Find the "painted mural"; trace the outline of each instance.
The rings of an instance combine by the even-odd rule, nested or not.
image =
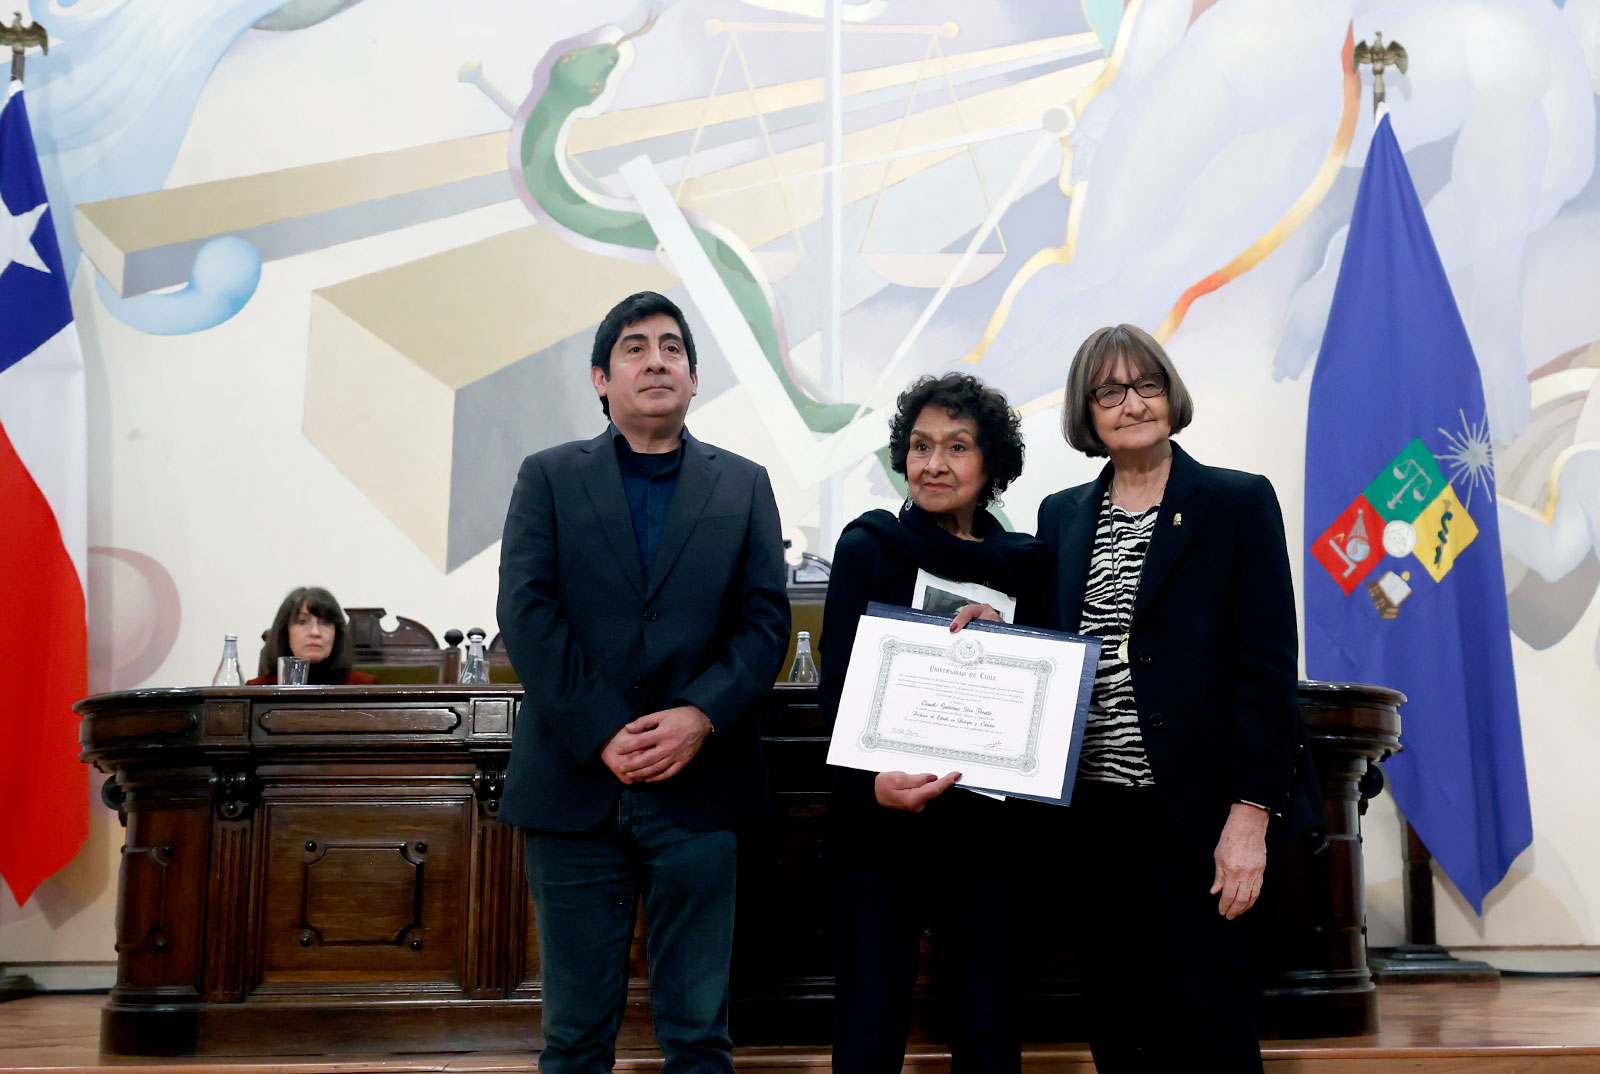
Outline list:
[[[1562,768],[1600,755],[1600,564],[1600,178],[1595,177],[1600,0],[864,0],[599,0],[571,5],[489,0],[33,0],[53,47],[29,61],[28,95],[91,373],[91,669],[97,690],[204,680],[225,630],[252,640],[285,589],[308,581],[444,628],[492,624],[495,558],[508,494],[523,455],[604,426],[585,369],[593,326],[618,297],[644,287],[668,292],[689,311],[702,351],[695,434],[757,458],[772,472],[792,550],[827,554],[843,521],[901,496],[882,460],[885,406],[914,375],[962,367],[1003,388],[1025,416],[1030,464],[1003,509],[1026,529],[1040,497],[1095,472],[1059,442],[1059,401],[1070,353],[1093,327],[1129,320],[1167,340],[1199,404],[1186,444],[1208,461],[1268,473],[1298,534],[1305,400],[1372,126],[1368,75],[1351,71],[1352,46],[1378,32],[1408,49],[1409,71],[1387,73],[1390,109],[1483,370],[1500,496],[1498,507],[1539,837],[1501,925],[1456,924],[1494,942],[1600,942],[1600,855],[1565,817],[1591,805]],[[1524,921],[1535,906],[1560,908],[1544,934]]]

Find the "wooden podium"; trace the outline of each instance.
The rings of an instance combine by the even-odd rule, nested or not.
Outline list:
[[[125,820],[116,941],[119,976],[102,1015],[102,1050],[131,1056],[539,1049],[540,966],[518,832],[495,820],[521,687],[425,685],[361,687],[241,687],[131,691],[81,701],[83,758],[109,774],[102,796]],[[1275,852],[1266,880],[1275,959],[1265,1022],[1275,1034],[1302,1037],[1367,1033],[1376,1027],[1375,993],[1365,963],[1358,801],[1366,766],[1398,748],[1398,694],[1371,687],[1305,683],[1301,694],[1327,803],[1328,838]],[[812,687],[778,685],[761,722],[775,800],[771,821],[742,837],[731,1017],[734,1040],[740,1045],[826,1044],[832,999],[826,870],[820,839],[826,799],[825,738]],[[1082,1039],[1071,951],[1054,940],[1041,946],[1024,998],[1028,1036],[1041,1042]],[[635,940],[624,1046],[651,1042],[642,941]],[[919,1034],[934,1039],[941,993],[933,960],[918,985]]]

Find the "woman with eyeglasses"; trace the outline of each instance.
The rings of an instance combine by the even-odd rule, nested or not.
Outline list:
[[[1281,511],[1267,478],[1200,464],[1170,439],[1192,422],[1194,402],[1160,344],[1140,328],[1125,324],[1096,330],[1077,351],[1068,378],[1062,430],[1072,448],[1109,461],[1095,481],[1054,494],[1041,503],[1037,536],[1057,552],[1057,626],[1102,640],[1074,797],[1065,815],[1074,848],[1063,884],[1084,901],[1078,914],[1091,1047],[1098,1072],[1192,1070],[1259,1072],[1260,912],[1251,910],[1262,891],[1269,836],[1301,834],[1320,823],[1321,804],[1307,761],[1298,704],[1296,611]]]

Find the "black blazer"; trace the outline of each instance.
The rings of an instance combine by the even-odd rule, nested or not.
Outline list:
[[[555,831],[582,831],[601,821],[624,787],[597,756],[618,729],[640,715],[687,702],[705,711],[715,728],[694,760],[670,781],[642,784],[683,824],[701,830],[733,827],[763,800],[765,787],[754,710],[772,687],[788,642],[790,619],[779,517],[767,472],[753,462],[685,436],[680,474],[649,578],[643,570],[623,489],[614,442],[606,433],[590,441],[565,443],[524,459],[507,514],[501,555],[498,619],[510,659],[525,687],[499,817],[510,824]]]
[[[1296,695],[1298,645],[1294,596],[1281,512],[1271,484],[1262,476],[1201,465],[1174,443],[1172,465],[1135,598],[1129,642],[1132,681],[1144,745],[1159,793],[1193,849],[1211,854],[1233,801],[1261,804],[1289,819],[1277,824],[1280,834],[1300,834],[1318,823],[1321,810]],[[1097,520],[1113,471],[1108,463],[1096,481],[1051,495],[1040,505],[1038,537],[1057,550],[1057,605],[1060,628],[1077,632]]]
[[[985,510],[974,519],[984,540],[975,544],[945,533],[920,508],[906,507],[898,520],[884,510],[869,512],[845,527],[837,544],[828,585],[819,648],[821,679],[817,696],[824,723],[832,732],[860,619],[870,601],[910,607],[919,568],[954,580],[988,585],[1018,598],[1016,622],[1039,626],[1051,613],[1043,597],[1054,564],[1047,548],[1028,535],[1008,532]],[[835,864],[847,868],[901,868],[907,860],[925,864],[937,847],[997,847],[1015,823],[1017,799],[998,802],[959,789],[940,796],[917,815],[877,804],[872,772],[836,767],[831,770],[831,791],[826,829],[828,850]]]

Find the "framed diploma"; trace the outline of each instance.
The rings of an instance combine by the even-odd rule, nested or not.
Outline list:
[[[951,635],[948,617],[873,602],[859,623],[828,755],[829,764],[872,771],[961,771],[961,786],[1067,804],[1070,799],[1099,650],[1099,639],[981,621]]]

